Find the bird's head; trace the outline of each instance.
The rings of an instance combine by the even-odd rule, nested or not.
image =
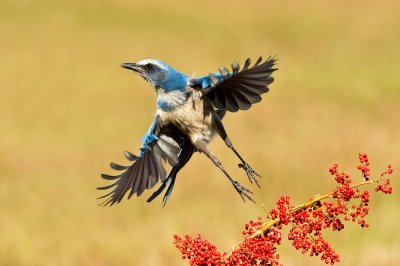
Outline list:
[[[146,59],[135,63],[123,63],[121,66],[124,68],[131,70],[138,73],[156,89],[156,91],[161,90],[168,92],[176,90],[184,90],[187,86],[189,78],[185,75],[179,72],[167,64],[159,60],[151,59]]]

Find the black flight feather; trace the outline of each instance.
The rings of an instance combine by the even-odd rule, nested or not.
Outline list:
[[[101,177],[106,180],[115,181],[112,184],[97,188],[100,190],[114,189],[99,198],[107,198],[101,205],[106,206],[110,206],[121,201],[128,192],[128,199],[136,193],[138,197],[147,189],[153,188],[157,182],[163,182],[166,178],[166,171],[162,162],[163,158],[167,160],[173,167],[177,167],[182,164],[179,159],[187,153],[181,151],[185,143],[191,143],[179,129],[170,124],[167,125],[157,125],[153,133],[157,137],[141,148],[141,153],[138,157],[129,152],[124,152],[125,157],[133,163],[129,166],[123,166],[113,163],[109,164],[113,170],[124,171],[118,175],[112,175],[102,174]]]
[[[272,73],[277,70],[274,66],[276,62],[276,59],[270,57],[264,63],[261,56],[252,67],[250,67],[251,61],[248,57],[241,71],[239,64],[235,62],[231,63],[232,71],[230,74],[225,68],[219,68],[220,78],[217,77],[216,74],[209,74],[210,84],[211,82],[210,88],[203,88],[203,92],[212,102],[216,109],[226,109],[231,112],[235,112],[239,110],[246,110],[250,108],[252,104],[262,101],[261,94],[265,93],[269,91],[268,85],[274,81]]]

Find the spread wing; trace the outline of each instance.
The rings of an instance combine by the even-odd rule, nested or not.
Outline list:
[[[263,64],[261,56],[254,65],[250,68],[251,60],[248,58],[245,62],[244,66],[241,70],[237,62],[232,63],[232,72],[230,72],[224,67],[219,68],[219,73],[214,73],[198,78],[193,78],[190,85],[194,88],[200,89],[212,102],[216,109],[225,109],[231,112],[235,112],[239,110],[248,110],[253,104],[261,101],[261,94],[265,93],[269,91],[268,85],[274,81],[274,78],[271,76],[273,72],[277,70],[274,66],[276,62],[276,59],[269,57]]]
[[[143,139],[143,144],[138,156],[125,151],[125,157],[133,163],[129,166],[123,166],[113,163],[110,164],[111,168],[124,172],[114,176],[103,174],[100,176],[104,179],[114,181],[112,184],[97,188],[100,190],[106,190],[111,189],[113,190],[98,199],[106,198],[101,205],[105,206],[112,205],[121,201],[125,195],[129,192],[128,199],[135,195],[140,196],[144,190],[153,188],[155,184],[166,179],[166,171],[163,165],[163,160],[167,160],[170,165],[174,167],[179,164],[179,155],[182,147],[188,140],[174,125],[161,125],[158,115],[156,116],[148,132]]]

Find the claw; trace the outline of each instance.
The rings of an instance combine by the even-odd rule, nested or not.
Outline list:
[[[258,182],[257,177],[261,177],[261,175],[255,171],[252,167],[245,162],[243,163],[238,164],[239,168],[243,168],[246,172],[247,175],[250,182],[251,183],[255,182],[258,187],[260,188],[260,186]]]
[[[247,194],[253,194],[253,192],[239,184],[237,181],[232,181],[232,183],[234,187],[241,197],[245,203],[246,200],[244,199],[246,198],[254,203],[257,203]]]

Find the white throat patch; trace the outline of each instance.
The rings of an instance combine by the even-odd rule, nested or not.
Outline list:
[[[158,97],[157,102],[158,108],[162,109],[166,111],[171,110],[185,103],[187,99],[186,92],[184,92],[177,90],[167,92],[162,89],[159,89],[157,93],[158,93]]]

